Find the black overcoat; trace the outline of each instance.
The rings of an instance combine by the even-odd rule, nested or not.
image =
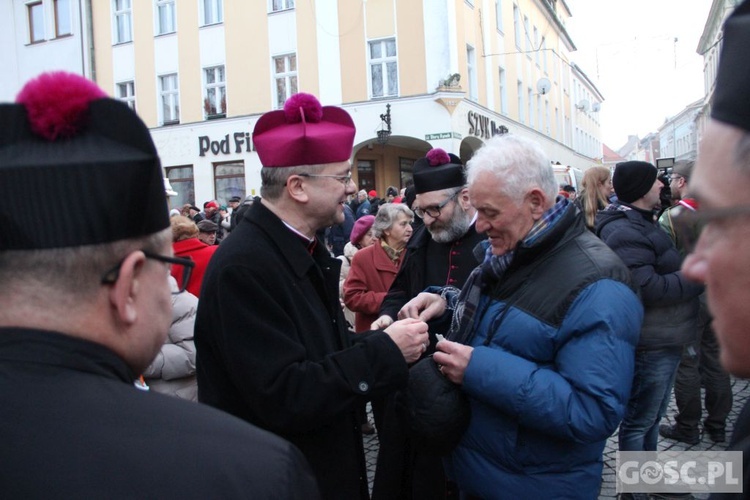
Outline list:
[[[0,443],[0,490],[2,498],[100,498],[115,499],[154,498],[164,499],[209,498],[296,499],[319,498],[313,474],[299,450],[277,436],[210,407],[133,387],[134,374],[120,358],[104,346],[58,333],[16,328],[0,328]]]
[[[205,276],[197,316],[195,335],[199,400],[228,412],[288,439],[302,450],[317,476],[324,498],[368,498],[366,471],[360,426],[355,411],[370,398],[381,396],[405,385],[408,374],[406,363],[395,343],[382,331],[359,334],[355,345],[346,327],[338,296],[340,260],[332,258],[320,242],[310,253],[301,239],[261,202],[253,205],[227,241],[220,246],[211,261]]]

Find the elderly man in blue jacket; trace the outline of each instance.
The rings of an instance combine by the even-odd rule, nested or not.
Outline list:
[[[634,353],[644,311],[632,286],[628,269],[614,253],[585,228],[581,212],[567,198],[555,203],[557,187],[550,163],[538,144],[518,136],[494,136],[468,163],[469,195],[478,215],[476,227],[488,235],[483,263],[474,270],[461,291],[442,288],[439,294],[421,293],[401,310],[399,317],[431,318],[453,310],[453,324],[448,338],[438,343],[434,358],[444,375],[461,386],[471,403],[471,420],[467,431],[446,461],[446,469],[464,495],[483,498],[597,498],[601,480],[603,447],[623,417],[633,375]]]

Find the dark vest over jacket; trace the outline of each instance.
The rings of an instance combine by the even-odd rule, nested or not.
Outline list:
[[[0,490],[4,498],[128,498],[204,498],[297,499],[318,498],[314,475],[299,450],[277,436],[210,407],[134,387],[134,375],[121,359],[104,346],[58,333],[16,328],[1,328],[0,333],[0,405],[2,412],[0,424]]]
[[[248,211],[245,219],[219,248],[210,262],[198,310],[195,332],[199,400],[282,436],[298,446],[310,463],[317,477],[324,498],[356,499],[369,497],[361,431],[356,412],[369,398],[378,397],[405,385],[408,375],[406,363],[398,348],[388,335],[380,331],[359,334],[355,344],[346,326],[339,300],[339,277],[341,261],[330,256],[322,244],[317,244],[311,254],[301,239],[261,202],[255,202]]]

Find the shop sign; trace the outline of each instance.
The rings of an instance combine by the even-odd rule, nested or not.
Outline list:
[[[199,144],[199,156],[204,157],[208,153],[215,155],[221,154],[226,155],[232,153],[236,154],[253,151],[252,144],[249,132],[236,132],[232,134],[232,139],[230,142],[230,134],[226,134],[221,140],[213,140],[208,136],[199,136],[198,140]]]
[[[508,128],[503,125],[497,126],[494,120],[492,120],[488,117],[472,111],[468,111],[469,134],[481,138],[488,139],[495,135],[508,133]]]
[[[450,132],[442,132],[444,133],[426,134],[425,136],[425,140],[427,141],[445,139],[451,139],[452,137],[452,133]]]

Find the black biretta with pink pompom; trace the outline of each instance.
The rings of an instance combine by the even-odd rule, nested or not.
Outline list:
[[[16,104],[0,104],[0,251],[62,248],[105,243],[146,236],[170,227],[160,162],[148,129],[136,114],[122,102],[110,98],[91,81],[72,73],[54,72],[43,74],[27,83],[18,95]]]
[[[448,153],[440,148],[435,148],[427,152],[426,156],[417,160],[414,165],[413,170],[413,174],[414,186],[416,194],[420,194],[452,188],[461,187],[465,186],[465,171],[464,166],[461,161],[457,156]]]

